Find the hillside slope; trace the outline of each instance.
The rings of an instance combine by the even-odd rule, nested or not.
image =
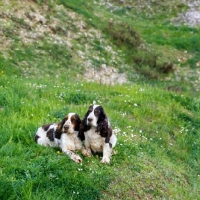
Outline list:
[[[97,2],[89,1],[87,3],[68,1],[57,1],[61,4],[56,4],[50,1],[28,1],[28,3],[23,1],[9,1],[1,4],[1,33],[0,38],[2,53],[4,58],[19,57],[15,62],[25,74],[36,74],[41,65],[48,65],[42,69],[50,68],[47,60],[41,60],[42,57],[36,57],[40,61],[34,62],[34,55],[53,56],[54,61],[49,64],[55,68],[69,68],[69,66],[76,68],[77,74],[86,80],[93,80],[103,83],[108,83],[112,84],[116,82],[122,83],[130,81],[136,82],[151,79],[155,80],[166,89],[177,91],[183,91],[195,96],[199,90],[199,38],[198,29],[179,26],[174,26],[171,22],[179,12],[185,12],[187,7],[180,1],[175,2],[171,1],[160,3],[156,1],[153,3],[143,1],[139,4],[128,2],[123,2],[113,1],[107,2],[101,1]],[[31,54],[28,62],[23,61],[25,54]],[[59,53],[55,53],[54,49],[59,49]],[[23,51],[29,48],[29,52]],[[170,10],[166,9],[170,6]]]
[[[10,1],[0,2],[0,115],[1,119],[0,140],[0,199],[80,199],[198,199],[200,191],[200,140],[199,45],[200,38],[199,27],[175,26],[173,19],[180,13],[187,12],[188,6],[180,1],[157,1],[119,1],[113,0],[107,1],[59,0],[55,1],[45,0],[30,0],[28,1]],[[77,112],[82,119],[89,106],[94,100],[103,106],[111,122],[113,130],[117,135],[118,141],[110,165],[104,165],[99,162],[102,155],[97,154],[89,158],[83,157],[82,152],[77,152],[83,159],[83,163],[79,164],[73,162],[57,148],[48,148],[36,145],[34,141],[34,134],[39,126],[52,122],[59,122],[69,112]]]

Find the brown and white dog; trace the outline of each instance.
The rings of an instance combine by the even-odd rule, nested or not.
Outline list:
[[[46,146],[56,147],[60,147],[64,153],[68,155],[70,158],[76,162],[82,162],[82,160],[80,156],[74,153],[75,150],[81,150],[82,148],[82,141],[84,138],[79,135],[79,130],[81,122],[80,118],[77,114],[73,113],[69,113],[60,123],[56,124],[57,123],[51,124],[47,124],[40,127],[38,129],[35,136],[35,140],[38,144]]]
[[[82,151],[82,154],[86,156],[91,156],[92,152],[101,152],[103,153],[103,157],[101,161],[103,163],[110,163],[111,153],[112,155],[112,150],[116,144],[117,140],[116,134],[112,133],[112,129],[110,125],[110,123],[105,112],[104,111],[103,107],[99,105],[95,105],[95,103],[89,107],[89,108],[83,120],[82,121],[80,129],[80,135],[84,134],[85,138],[84,145],[85,143],[85,147]]]

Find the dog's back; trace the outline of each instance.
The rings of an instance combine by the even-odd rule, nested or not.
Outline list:
[[[35,136],[35,140],[39,145],[55,147],[60,145],[60,139],[55,137],[55,132],[57,128],[58,125],[56,124],[46,124],[48,125],[44,125],[38,128],[38,129]]]

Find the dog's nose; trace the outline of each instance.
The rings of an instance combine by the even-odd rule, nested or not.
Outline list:
[[[88,122],[91,122],[93,119],[92,118],[88,118]]]
[[[66,124],[64,127],[65,130],[68,130],[69,128],[68,124],[67,126]]]

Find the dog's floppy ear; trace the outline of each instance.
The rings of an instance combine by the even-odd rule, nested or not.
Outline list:
[[[88,110],[81,122],[81,126],[80,126],[82,131],[86,131],[89,130],[90,127],[87,125],[87,118],[90,112],[89,110]]]
[[[82,121],[82,124],[87,126],[87,118],[89,114],[89,110],[88,110],[84,117]]]
[[[106,118],[107,119],[106,113],[105,113],[103,108],[100,106],[99,110],[100,108],[100,113],[97,123],[98,124],[103,122],[106,123],[107,122]]]
[[[85,136],[84,133],[85,132],[87,128],[86,129],[87,126],[84,122],[84,118],[81,122],[79,130],[78,136],[81,140],[81,141],[85,140]]]
[[[65,118],[60,122],[59,122],[55,132],[55,138],[60,139],[61,138],[62,130],[64,124],[66,120]]]
[[[107,137],[105,138],[109,137],[107,138],[111,137],[112,133],[112,129],[108,124],[108,120],[106,117],[105,120],[99,123],[97,126],[96,132],[100,132],[100,135],[103,137]]]
[[[61,122],[58,123],[57,129],[58,131],[62,131],[63,126],[66,120],[66,118],[63,118]]]
[[[100,135],[103,137],[110,137],[108,136],[112,135],[112,130],[109,126],[108,123],[108,119],[106,114],[103,108],[101,106],[100,109],[100,113],[99,118],[97,122],[97,127],[96,132],[100,132]]]
[[[90,128],[87,124],[87,118],[89,114],[89,110],[85,115],[83,119],[82,121],[81,119],[81,122],[79,130],[78,136],[82,141],[86,139],[85,138],[84,132],[88,131]]]
[[[75,131],[79,131],[81,122],[81,120],[78,114],[75,114],[75,128],[74,126]]]
[[[81,127],[78,133],[78,137],[82,140],[80,141],[84,141],[85,139],[84,131],[82,129],[81,131]]]

